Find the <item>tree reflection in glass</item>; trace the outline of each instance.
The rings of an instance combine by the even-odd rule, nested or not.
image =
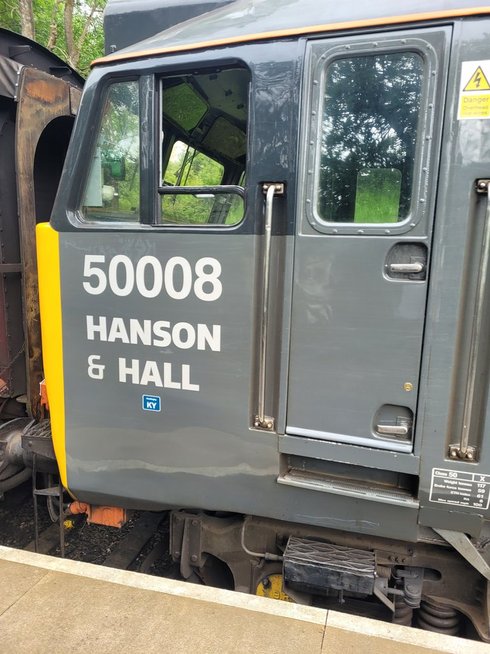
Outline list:
[[[419,54],[412,52],[398,52],[338,59],[329,64],[325,74],[321,138],[320,169],[317,209],[321,219],[331,222],[389,223],[401,221],[409,215],[423,72],[423,60]]]

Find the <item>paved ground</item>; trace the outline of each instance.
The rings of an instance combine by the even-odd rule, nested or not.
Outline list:
[[[490,654],[490,645],[439,635],[363,618],[150,576],[46,556],[0,546],[0,651],[4,654],[122,653],[223,654],[232,653],[281,654],[429,654],[440,652],[459,654]]]

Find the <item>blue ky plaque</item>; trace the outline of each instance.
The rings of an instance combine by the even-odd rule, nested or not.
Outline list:
[[[159,396],[143,395],[142,398],[142,409],[147,411],[160,412],[161,410],[161,399]]]

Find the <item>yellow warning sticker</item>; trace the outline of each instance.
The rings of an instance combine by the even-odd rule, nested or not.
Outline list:
[[[481,119],[490,118],[490,94],[475,96],[463,96],[460,101],[459,114],[459,118],[477,118]]]
[[[459,99],[458,114],[458,120],[473,119],[490,119],[490,60],[484,61],[462,62]]]
[[[490,85],[483,71],[481,66],[478,66],[476,70],[473,74],[464,88],[462,92],[477,91],[490,90]]]

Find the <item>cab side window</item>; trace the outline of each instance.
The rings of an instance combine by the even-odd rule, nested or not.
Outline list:
[[[108,89],[104,103],[101,122],[83,198],[82,214],[86,221],[121,222],[138,222],[140,218],[140,137],[139,94],[138,81],[113,83]]]
[[[246,164],[249,72],[240,68],[232,68],[205,73],[170,77],[161,80],[161,167],[159,192],[161,199],[157,223],[162,225],[199,226],[229,226],[238,224],[244,216],[243,185]]]

